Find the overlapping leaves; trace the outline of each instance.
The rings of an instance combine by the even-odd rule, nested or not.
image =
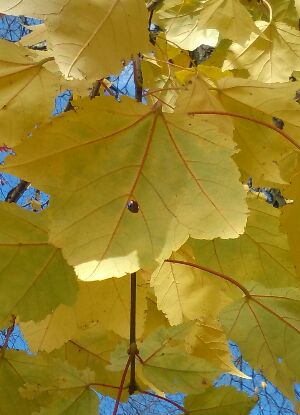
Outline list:
[[[165,35],[152,36],[152,46],[147,41],[147,10],[143,2],[122,0],[110,1],[26,1],[0,0],[0,12],[43,17],[45,24],[29,37],[29,48],[42,36],[53,51],[44,55],[6,42],[0,42],[1,131],[5,145],[14,146],[15,155],[6,161],[3,170],[33,183],[51,195],[49,212],[34,216],[13,206],[1,205],[0,253],[2,262],[0,274],[1,326],[8,326],[12,314],[17,316],[35,357],[1,349],[0,358],[0,412],[4,414],[82,414],[98,412],[95,390],[116,396],[128,356],[129,318],[129,276],[115,279],[143,268],[138,276],[136,325],[139,352],[136,376],[139,389],[153,388],[157,392],[184,392],[188,394],[185,404],[189,413],[247,413],[252,403],[231,390],[211,388],[212,383],[221,370],[245,377],[231,362],[226,338],[236,341],[245,357],[255,369],[260,370],[289,397],[293,399],[293,383],[299,380],[298,356],[299,350],[299,177],[297,170],[299,144],[299,82],[294,82],[299,68],[299,37],[295,8],[299,9],[299,1],[241,2],[237,0],[165,1],[146,6],[154,11],[153,21],[165,30]],[[73,101],[73,111],[40,126],[50,114],[51,100],[60,85],[53,58],[64,76],[83,79],[79,94],[88,95],[87,82],[106,76],[120,68],[121,62],[138,52],[145,53],[144,84],[151,107],[125,99],[120,103],[106,97]],[[278,210],[259,199],[249,198],[247,211],[245,182],[251,176],[256,187],[276,184],[294,203]],[[193,50],[205,41],[217,47],[206,65],[196,67],[188,52],[177,47]],[[127,399],[129,378],[126,374],[122,399]],[[281,128],[272,127],[273,119],[282,121]],[[82,280],[77,286],[72,265]]]

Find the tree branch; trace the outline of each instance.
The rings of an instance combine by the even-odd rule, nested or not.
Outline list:
[[[143,78],[141,68],[141,56],[139,53],[133,60],[133,71],[135,87],[135,97],[138,102],[142,102],[143,92]]]
[[[20,180],[20,182],[8,192],[6,196],[5,201],[9,203],[17,203],[18,201],[30,185],[30,183],[24,180]]]
[[[131,284],[131,292],[130,315],[130,346],[128,351],[130,358],[130,374],[129,395],[133,394],[136,390],[135,369],[135,358],[138,353],[136,342],[136,273],[132,273],[130,278]]]
[[[160,399],[173,405],[183,412],[184,414],[188,414],[188,411],[186,409],[176,402],[172,401],[172,400],[165,397],[160,396],[150,392],[146,391],[139,391],[143,394],[144,394]]]
[[[119,387],[118,394],[116,400],[115,407],[114,405],[113,415],[117,415],[118,408],[119,406],[124,384],[126,377],[130,364],[130,355],[127,360],[126,365],[123,372],[120,385]]]

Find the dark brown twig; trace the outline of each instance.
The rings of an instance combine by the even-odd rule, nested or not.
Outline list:
[[[8,346],[9,341],[10,337],[11,336],[13,332],[15,327],[15,323],[16,317],[15,315],[12,315],[11,325],[8,327],[6,333],[3,345],[1,347],[1,354],[3,355]]]
[[[127,360],[126,365],[123,372],[119,388],[118,393],[115,404],[113,412],[113,415],[116,415],[118,410],[123,389],[126,377],[130,364],[130,355]]]
[[[133,60],[133,71],[135,87],[135,97],[138,102],[142,102],[143,92],[143,78],[141,68],[141,59],[142,59],[140,54],[138,54]]]
[[[6,196],[5,201],[9,203],[17,203],[18,201],[30,185],[30,183],[24,180],[20,180],[20,182],[8,192]]]

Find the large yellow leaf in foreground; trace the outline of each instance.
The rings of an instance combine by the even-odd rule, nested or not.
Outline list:
[[[56,307],[62,303],[70,305],[75,302],[77,291],[77,283],[74,271],[65,261],[59,249],[48,243],[47,222],[40,216],[24,210],[16,206],[3,203],[0,206],[0,219],[1,225],[0,234],[0,327],[6,325],[12,314],[17,314],[24,321],[32,319],[36,321],[43,318]]]
[[[36,60],[35,53],[22,46],[18,46],[10,42],[4,40],[0,40],[0,110],[1,140],[10,147],[12,147],[28,136],[28,133],[39,123],[44,121],[50,117],[53,107],[54,99],[59,89],[59,77],[47,70],[47,62],[54,59],[48,58]]]
[[[40,17],[44,19],[49,32],[49,37],[53,48],[55,59],[65,77],[100,79],[110,73],[115,73],[121,70],[121,60],[130,58],[132,53],[145,52],[149,47],[147,27],[148,23],[148,15],[146,7],[143,1],[135,0],[83,0],[21,1],[16,2],[3,0],[0,4],[0,9],[3,13]],[[80,24],[77,23],[80,18]]]
[[[77,110],[55,118],[53,122],[39,129],[31,140],[16,147],[16,157],[10,157],[4,170],[23,178],[49,193],[53,197],[49,213],[52,219],[51,240],[56,246],[63,248],[64,255],[71,265],[77,265],[77,273],[84,281],[123,275],[127,272],[133,272],[142,267],[152,266],[154,261],[160,262],[171,255],[172,250],[177,250],[190,235],[196,238],[236,238],[244,230],[247,208],[245,201],[245,191],[239,180],[239,172],[231,158],[235,148],[232,140],[218,131],[214,126],[195,117],[176,114],[165,115],[159,110],[136,103],[128,98],[120,104],[110,98],[103,97],[91,101],[87,99],[77,102]],[[133,208],[127,208],[128,201],[134,201]]]

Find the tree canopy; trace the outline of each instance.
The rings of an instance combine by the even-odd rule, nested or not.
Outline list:
[[[98,392],[117,398],[113,414],[117,414],[119,402],[150,389],[163,401],[165,393],[186,393],[184,407],[172,402],[184,414],[246,415],[256,401],[228,386],[214,388],[214,382],[224,371],[242,379],[249,377],[233,365],[227,340],[234,341],[253,368],[262,373],[295,404],[294,383],[300,381],[300,247],[299,153],[300,145],[300,39],[299,24],[300,2],[296,0],[153,0],[146,3],[140,0],[0,0],[0,15],[27,16],[40,20],[38,24],[24,27],[31,32],[17,42],[0,40],[0,128],[3,143],[0,150],[10,153],[1,166],[1,172],[21,179],[0,204],[0,329],[7,330],[0,352],[0,413],[4,415],[89,415],[98,414]],[[111,75],[132,64],[136,99],[118,95]],[[16,324],[20,326],[33,354],[9,349],[8,344]],[[55,96],[66,90],[72,90],[72,97],[62,114],[51,115]],[[29,211],[17,205],[18,197],[31,185],[36,191],[28,204]],[[41,191],[49,195],[49,203],[41,204]]]

